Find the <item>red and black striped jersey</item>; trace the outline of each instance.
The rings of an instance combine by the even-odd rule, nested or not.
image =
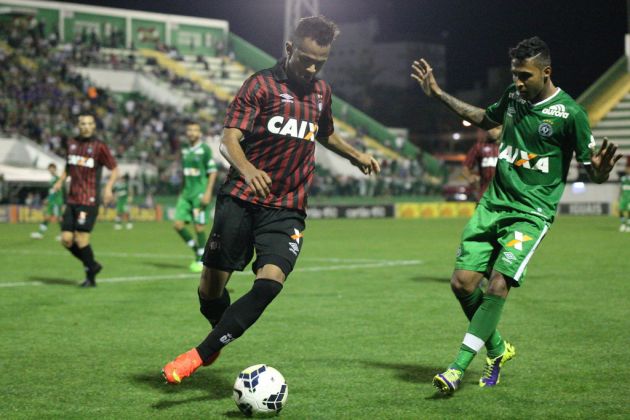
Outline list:
[[[274,67],[257,72],[245,81],[228,108],[224,124],[225,128],[237,128],[244,132],[244,138],[241,143],[247,159],[257,168],[267,173],[272,181],[270,194],[264,199],[258,198],[252,189],[248,187],[236,169],[231,167],[221,192],[242,200],[269,207],[277,207],[304,210],[306,206],[307,194],[315,171],[315,138],[331,136],[334,130],[331,108],[332,102],[331,87],[324,80],[316,79],[306,88],[297,88],[290,83],[284,68],[284,60],[280,60]]]
[[[499,151],[499,143],[496,141],[494,142],[482,140],[478,140],[475,144],[468,152],[465,159],[464,164],[467,168],[478,173],[480,178],[479,185],[479,197],[481,197],[491,182],[495,174]]]
[[[90,205],[99,205],[99,188],[102,166],[105,166],[111,170],[118,165],[110,152],[109,148],[101,141],[92,137],[85,139],[70,139],[68,142],[66,162],[66,173],[71,179],[67,203],[71,204]]]

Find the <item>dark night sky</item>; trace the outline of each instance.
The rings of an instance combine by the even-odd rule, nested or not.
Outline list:
[[[486,0],[320,0],[320,12],[338,22],[357,21],[376,16],[380,23],[383,40],[441,40],[447,45],[447,58],[449,90],[471,87],[475,80],[485,80],[486,67],[508,65],[507,50],[521,39],[537,34],[549,44],[552,54],[554,73],[554,82],[576,97],[624,53],[624,35],[627,29],[626,2],[622,0],[530,0],[526,1]],[[72,2],[147,11],[222,19],[229,20],[231,30],[274,56],[280,56],[283,39],[284,0],[186,0],[182,1],[138,0],[88,0]]]

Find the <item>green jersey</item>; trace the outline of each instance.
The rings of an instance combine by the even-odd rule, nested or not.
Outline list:
[[[129,192],[129,183],[122,179],[119,179],[114,185],[112,189],[115,196],[118,202],[125,202],[128,200]]]
[[[55,205],[59,205],[59,206],[63,205],[63,188],[58,191],[54,191],[53,187],[54,187],[55,183],[59,180],[59,176],[53,175],[50,181],[49,185],[48,194],[47,198],[48,204]]]
[[[182,196],[189,199],[195,198],[204,193],[206,188],[209,174],[217,171],[217,166],[212,156],[212,152],[209,146],[204,143],[200,142],[192,147],[187,147],[182,150],[182,163],[184,179],[184,187],[182,191]]]
[[[491,185],[481,200],[481,204],[492,209],[510,209],[538,216],[549,222],[553,221],[557,207],[563,192],[569,168],[574,152],[578,161],[585,165],[590,165],[591,150],[595,145],[586,113],[570,96],[559,88],[552,96],[534,105],[520,97],[515,85],[511,85],[505,92],[500,100],[486,109],[486,117],[503,126],[503,130],[495,176]]]
[[[623,197],[630,198],[630,175],[626,174],[621,177],[620,180],[621,194]]]

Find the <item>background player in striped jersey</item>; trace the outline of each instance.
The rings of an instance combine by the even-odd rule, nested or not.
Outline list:
[[[281,290],[286,279],[293,269],[303,244],[307,195],[314,173],[315,141],[347,159],[366,174],[381,171],[378,162],[370,155],[359,152],[333,133],[334,129],[331,108],[331,88],[326,82],[315,77],[328,58],[332,43],[338,32],[336,24],[320,16],[301,19],[292,37],[286,44],[286,56],[272,68],[259,71],[246,80],[227,110],[221,149],[231,168],[218,196],[212,232],[205,249],[203,270],[198,291],[201,311],[213,327],[207,338],[198,346],[181,355],[164,367],[163,374],[169,383],[177,383],[194,372],[199,366],[213,363],[223,346],[238,338],[252,325]],[[252,289],[232,304],[226,285],[234,270],[243,271],[256,250],[256,258],[252,267],[256,277]]]
[[[95,259],[90,242],[90,235],[98,215],[100,200],[99,194],[102,168],[104,166],[111,170],[109,178],[103,189],[103,200],[106,205],[113,200],[112,187],[118,177],[118,171],[117,164],[108,147],[94,136],[96,127],[94,117],[88,113],[81,113],[78,118],[78,124],[79,136],[68,141],[67,147],[66,168],[53,188],[57,191],[61,189],[67,177],[71,177],[66,207],[63,215],[61,228],[62,232],[61,239],[63,245],[78,259],[82,262],[86,275],[85,281],[80,286],[85,287],[96,287],[95,276],[101,271],[102,267]]]
[[[498,158],[498,153],[501,131],[501,127],[496,127],[488,131],[480,130],[481,137],[468,152],[464,161],[462,174],[472,187],[478,201],[485,192],[491,181],[494,175]]]
[[[50,163],[48,166],[48,170],[51,175],[51,180],[49,186],[49,192],[46,201],[46,208],[44,214],[44,220],[39,227],[39,231],[31,233],[31,238],[38,239],[42,239],[47,231],[49,222],[56,223],[61,215],[64,197],[63,196],[63,190],[55,190],[54,186],[59,178],[57,174],[57,167],[55,163]]]
[[[212,194],[217,174],[217,166],[213,158],[211,148],[202,141],[202,132],[199,123],[190,120],[186,125],[186,135],[189,146],[182,148],[181,155],[182,170],[184,178],[183,187],[176,205],[174,228],[187,245],[192,249],[195,257],[189,268],[194,272],[201,272],[203,267],[201,259],[206,241],[204,229],[208,221]],[[195,240],[184,225],[194,223]]]
[[[515,355],[514,347],[502,339],[497,327],[509,290],[522,284],[526,266],[554,219],[558,203],[563,192],[571,160],[574,154],[587,171],[591,179],[598,183],[605,182],[621,155],[616,155],[616,146],[605,139],[597,153],[586,113],[571,97],[553,84],[550,53],[546,43],[536,36],[522,41],[510,50],[511,68],[514,83],[508,87],[499,101],[485,109],[469,105],[449,95],[438,86],[429,63],[422,59],[414,62],[412,76],[428,96],[436,98],[461,117],[484,129],[504,125],[495,177],[464,230],[451,281],[451,287],[470,323],[457,357],[446,371],[434,377],[433,383],[441,392],[450,393],[458,389],[465,371],[478,351],[485,345],[488,355],[479,386],[488,387],[498,384],[501,366]],[[491,270],[489,284],[485,294],[478,287],[484,273]]]

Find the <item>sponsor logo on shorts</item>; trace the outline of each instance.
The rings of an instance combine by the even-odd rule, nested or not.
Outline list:
[[[212,234],[212,235],[208,243],[208,249],[211,251],[215,251],[219,249],[220,247],[220,235],[216,234]]]
[[[294,228],[294,234],[289,237],[296,242],[289,242],[289,251],[293,253],[296,257],[298,255],[299,251],[299,246],[301,239],[303,235],[299,230]]]
[[[513,253],[509,252],[504,252],[503,255],[502,260],[507,263],[511,265],[513,261],[516,260],[516,256]]]
[[[522,251],[523,249],[523,243],[532,240],[533,238],[527,235],[522,233],[523,232],[516,231],[515,234],[515,239],[514,239],[507,243],[506,247],[512,247],[517,250]]]

